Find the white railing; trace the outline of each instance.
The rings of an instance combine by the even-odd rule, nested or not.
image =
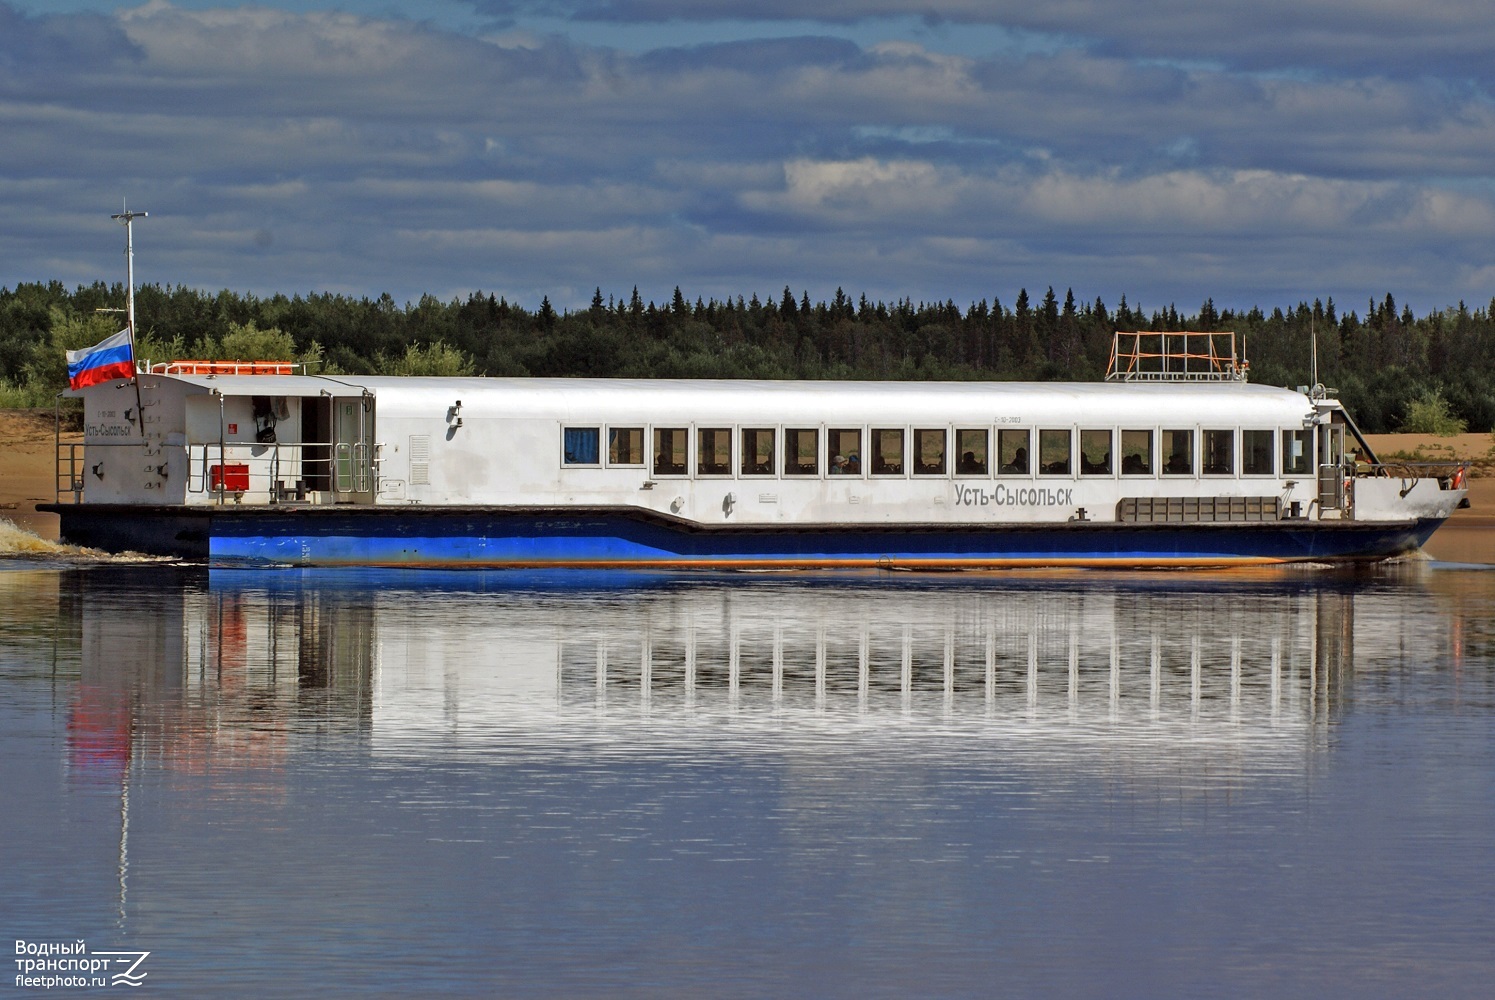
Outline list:
[[[220,502],[305,502],[318,493],[349,495],[372,493],[376,478],[369,444],[327,441],[286,443],[201,442],[185,445],[187,464],[186,492],[190,495],[208,495]],[[139,440],[124,442],[57,442],[55,450],[55,496],[57,502],[84,503],[91,475],[102,482],[107,472],[118,465],[106,457],[111,450],[123,448],[138,452],[143,448]],[[165,466],[165,457],[151,459]]]
[[[188,492],[213,495],[221,502],[263,499],[272,503],[307,501],[311,494],[327,492],[347,494],[370,491],[373,477],[366,445],[325,441],[259,444],[206,442],[188,445],[189,469]]]

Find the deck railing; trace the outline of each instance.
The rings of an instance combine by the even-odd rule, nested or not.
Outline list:
[[[1161,332],[1115,332],[1106,379],[1110,381],[1246,381],[1250,364],[1237,355],[1235,332],[1199,332],[1195,331]]]
[[[187,444],[187,494],[210,494],[220,503],[266,500],[271,503],[305,502],[315,493],[368,494],[376,483],[369,444],[327,441],[265,444],[204,442]],[[56,502],[84,503],[90,475],[102,481],[108,465],[101,450],[123,448],[141,451],[142,443],[137,440],[125,442],[58,442],[56,446],[55,486]]]
[[[147,360],[139,366],[139,370],[153,374],[180,375],[290,375],[305,374],[308,365],[298,362],[260,360],[248,361],[180,360],[153,363]]]

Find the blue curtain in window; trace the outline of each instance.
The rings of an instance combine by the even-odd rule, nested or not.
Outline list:
[[[599,443],[600,437],[598,428],[565,428],[564,433],[564,459],[566,464],[599,464]]]

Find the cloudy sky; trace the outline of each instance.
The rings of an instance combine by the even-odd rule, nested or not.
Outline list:
[[[136,226],[137,280],[260,293],[332,291],[409,300],[491,290],[535,307],[545,293],[559,306],[585,305],[593,290],[665,300],[677,283],[690,298],[798,290],[921,300],[1013,299],[1020,287],[1159,306],[1278,306],[1330,295],[1345,309],[1391,293],[1420,313],[1495,294],[1495,16],[1474,0],[1048,0],[266,0],[251,7],[226,0],[0,0],[0,285],[57,278],[69,284],[123,278],[121,200],[151,216]]]

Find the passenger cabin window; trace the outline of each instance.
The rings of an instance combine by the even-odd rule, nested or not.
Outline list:
[[[608,428],[608,461],[609,465],[628,466],[641,466],[645,465],[644,450],[644,428]]]
[[[1080,430],[1080,452],[1081,474],[1086,475],[1112,475],[1112,432],[1108,429],[1096,430]]]
[[[913,431],[914,463],[914,474],[919,475],[944,475],[946,471],[946,431],[942,429],[917,429]]]
[[[1068,475],[1071,470],[1071,435],[1069,430],[1050,429],[1039,431],[1039,472],[1048,475]]]
[[[828,431],[828,440],[827,449],[830,456],[829,472],[834,475],[860,475],[862,470],[861,429],[833,429]]]
[[[956,430],[957,448],[957,473],[961,475],[988,475],[988,430],[984,429],[960,429]]]
[[[744,429],[741,433],[741,471],[744,476],[772,475],[774,470],[774,448],[775,430],[766,428]]]
[[[564,464],[569,466],[600,465],[600,429],[595,427],[578,428],[568,427],[563,429],[563,456]]]
[[[1225,476],[1234,475],[1234,430],[1206,429],[1202,431],[1202,461],[1204,475]]]
[[[1164,475],[1192,475],[1194,470],[1193,441],[1193,430],[1162,430],[1163,451],[1167,456],[1163,468]]]
[[[902,475],[904,471],[904,431],[900,429],[873,429],[871,433],[872,452],[871,463],[871,471],[873,475]]]
[[[1283,475],[1308,474],[1312,460],[1311,430],[1284,430],[1282,434],[1283,458]]]
[[[687,450],[688,434],[684,428],[655,428],[654,433],[654,455],[653,474],[662,476],[683,475],[687,472]]]
[[[1274,434],[1269,430],[1242,430],[1242,474],[1253,476],[1269,476],[1274,474],[1273,440]]]
[[[710,476],[731,475],[731,430],[724,428],[698,428],[697,457],[697,471],[699,475]]]
[[[999,475],[1029,475],[1030,432],[1026,429],[1000,429],[998,433],[998,445]]]
[[[1152,430],[1121,430],[1121,475],[1152,475],[1154,470],[1153,461]]]
[[[785,439],[784,474],[797,476],[814,475],[818,474],[818,429],[785,429]]]

